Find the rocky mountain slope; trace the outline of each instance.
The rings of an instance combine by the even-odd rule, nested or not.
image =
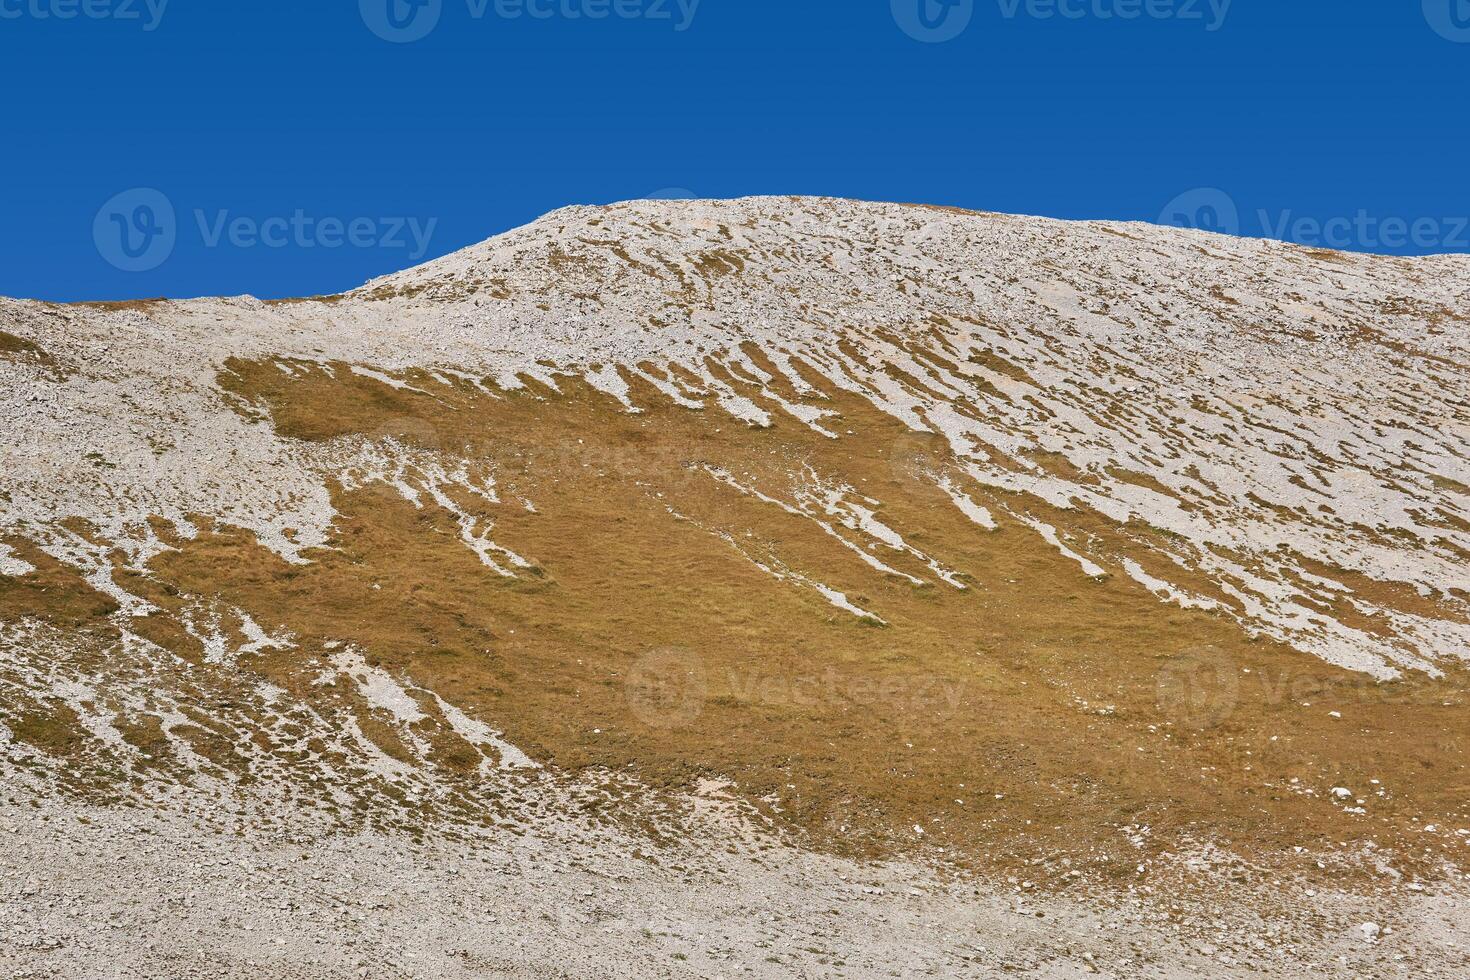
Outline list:
[[[493,855],[530,835],[591,863],[630,851],[652,875],[708,869],[709,845],[730,853],[727,897],[776,887],[767,854],[810,855],[812,893],[886,869],[949,875],[1078,917],[1127,904],[1130,942],[1169,948],[1169,928],[1211,930],[1207,969],[1309,962],[1343,940],[1353,957],[1385,957],[1396,934],[1422,976],[1463,967],[1451,930],[1428,926],[1429,894],[1456,919],[1470,832],[1465,754],[1470,612],[1470,259],[1364,257],[1134,224],[1073,223],[902,205],[782,198],[579,207],[341,296],[272,303],[243,298],[76,305],[0,300],[0,765],[13,806],[45,803],[102,825],[137,807],[171,830],[223,804],[217,829],[281,849],[302,835]],[[1074,956],[1059,932],[1020,957],[1042,972],[1145,969],[1121,948]],[[637,972],[723,972],[714,960],[650,960],[630,933],[602,952]],[[902,962],[901,940],[843,933],[853,976]],[[937,972],[992,969],[1017,949],[1000,942],[932,962]],[[1404,901],[1399,932],[1351,933],[1366,903]],[[735,959],[776,976],[798,971],[801,953]],[[952,894],[909,926],[965,915]],[[1220,939],[1223,907],[1254,920]],[[412,973],[411,962],[367,957],[368,969]],[[672,880],[637,887],[689,899]],[[566,940],[567,923],[521,926]]]

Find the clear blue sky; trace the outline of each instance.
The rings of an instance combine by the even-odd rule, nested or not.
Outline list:
[[[1379,252],[1470,251],[1470,0],[573,0],[0,0],[0,76],[5,90],[0,165],[0,294],[65,299],[253,293],[263,298],[335,291],[482,239],[565,204],[615,201],[679,187],[699,196],[794,193],[927,202],[1054,216],[1157,220],[1168,212],[1207,225]]]

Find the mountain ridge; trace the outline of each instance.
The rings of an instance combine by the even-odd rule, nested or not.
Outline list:
[[[304,813],[343,833],[491,838],[553,815],[641,841],[667,840],[714,799],[743,835],[845,860],[922,860],[965,874],[1037,875],[1044,890],[1133,895],[1142,875],[1161,891],[1221,896],[1222,867],[1323,887],[1372,888],[1382,862],[1408,878],[1457,882],[1465,827],[1462,742],[1470,649],[1469,268],[1463,262],[1360,257],[1167,229],[1062,222],[825,199],[768,198],[576,208],[337,297],[270,303],[244,297],[82,307],[0,300],[0,768],[46,800],[159,806],[247,795],[262,828]]]

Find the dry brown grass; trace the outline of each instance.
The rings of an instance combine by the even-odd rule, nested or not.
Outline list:
[[[165,297],[112,301],[82,301],[72,304],[65,304],[87,309],[115,312],[122,311],[129,311],[150,312],[157,306],[171,303],[170,299]]]
[[[31,341],[4,331],[0,329],[0,358],[26,359],[48,364],[52,362],[52,358],[43,348]]]
[[[29,617],[39,617],[64,628],[79,629],[105,625],[107,618],[119,609],[114,600],[91,589],[77,570],[58,562],[24,539],[17,536],[3,536],[0,540],[9,545],[20,558],[37,570],[22,577],[0,576],[0,622],[14,622]]]
[[[972,525],[919,470],[944,464],[944,452],[842,391],[827,391],[852,437],[833,442],[788,419],[755,431],[722,414],[674,408],[633,378],[640,416],[576,381],[484,396],[468,385],[445,386],[419,371],[404,376],[432,398],[304,364],[290,377],[269,363],[232,362],[221,384],[269,410],[282,435],[317,442],[350,435],[393,438],[492,470],[503,502],[456,501],[494,524],[494,540],[537,563],[513,580],[492,573],[460,541],[453,515],[430,505],[419,511],[386,485],[337,491],[334,539],[305,566],[288,565],[242,532],[222,527],[153,560],[149,577],[118,575],[119,583],[165,608],[135,629],[192,661],[201,653],[177,624],[178,595],[221,596],[271,629],[290,629],[303,650],[349,640],[376,663],[492,722],[535,759],[572,772],[633,772],[653,786],[684,790],[703,777],[733,778],[743,797],[816,846],[865,856],[936,845],[957,861],[1003,866],[1042,853],[1126,877],[1142,857],[1202,839],[1223,840],[1255,861],[1292,863],[1292,848],[1377,842],[1427,860],[1422,823],[1463,818],[1467,796],[1465,678],[1377,685],[1271,642],[1251,640],[1229,616],[1166,606],[1126,578],[1095,581],[1003,511],[1014,507],[1148,565],[1147,529],[966,487],[1003,519],[993,534]],[[882,501],[881,519],[965,577],[965,592],[940,583],[921,563],[884,551],[884,560],[930,584],[877,574],[816,526],[713,480],[705,466],[718,466],[774,497],[791,498],[794,475],[809,469]],[[82,584],[16,541],[41,575],[0,581],[0,619],[36,613],[65,622],[94,621],[108,610]],[[253,657],[249,665],[301,699],[317,698],[298,650]],[[751,558],[827,583],[887,622],[882,628],[834,608],[813,591],[766,575]],[[1335,785],[1367,792],[1376,777],[1391,792],[1357,818],[1325,798]],[[477,761],[451,741],[435,748],[445,767],[464,771]],[[387,754],[403,756],[392,730],[364,728]],[[1150,827],[1142,852],[1123,830]],[[1183,584],[1220,596],[1204,579]]]
[[[1129,580],[1094,581],[1016,522],[984,534],[904,462],[913,439],[863,403],[829,391],[854,437],[833,443],[790,421],[753,431],[721,415],[658,407],[636,417],[575,381],[558,393],[537,385],[498,400],[410,375],[433,399],[337,371],[290,378],[269,364],[234,364],[225,385],[269,406],[282,433],[307,440],[387,432],[491,466],[506,503],[482,509],[498,542],[536,560],[538,570],[511,581],[490,573],[459,543],[450,514],[414,508],[387,488],[338,493],[338,537],[309,567],[289,567],[238,533],[208,536],[156,561],[156,574],[187,592],[226,595],[260,619],[308,639],[351,639],[379,663],[492,720],[536,758],[571,770],[634,769],[652,784],[683,788],[702,776],[733,777],[746,797],[827,847],[870,854],[924,840],[985,861],[1053,849],[1123,861],[1131,851],[1119,828],[1148,824],[1160,849],[1191,836],[1221,838],[1260,856],[1327,841],[1386,840],[1465,805],[1463,685],[1414,680],[1382,687],[1271,642],[1250,640],[1228,616],[1164,606]],[[792,474],[807,466],[884,501],[881,518],[967,577],[964,593],[936,582],[919,563],[884,559],[933,583],[922,587],[871,571],[815,526],[711,480],[703,464],[718,465],[775,497],[789,495]],[[831,607],[812,591],[774,580],[710,531],[728,532],[749,556],[784,565],[841,590],[889,623],[881,629]],[[1031,503],[1028,511],[1127,554],[1131,536],[1100,518],[1050,511]],[[1394,790],[1364,821],[1322,798],[1338,784],[1365,790],[1378,777]],[[997,511],[1022,501],[970,491]],[[290,683],[288,653],[275,668]],[[661,405],[646,387],[639,404]]]

